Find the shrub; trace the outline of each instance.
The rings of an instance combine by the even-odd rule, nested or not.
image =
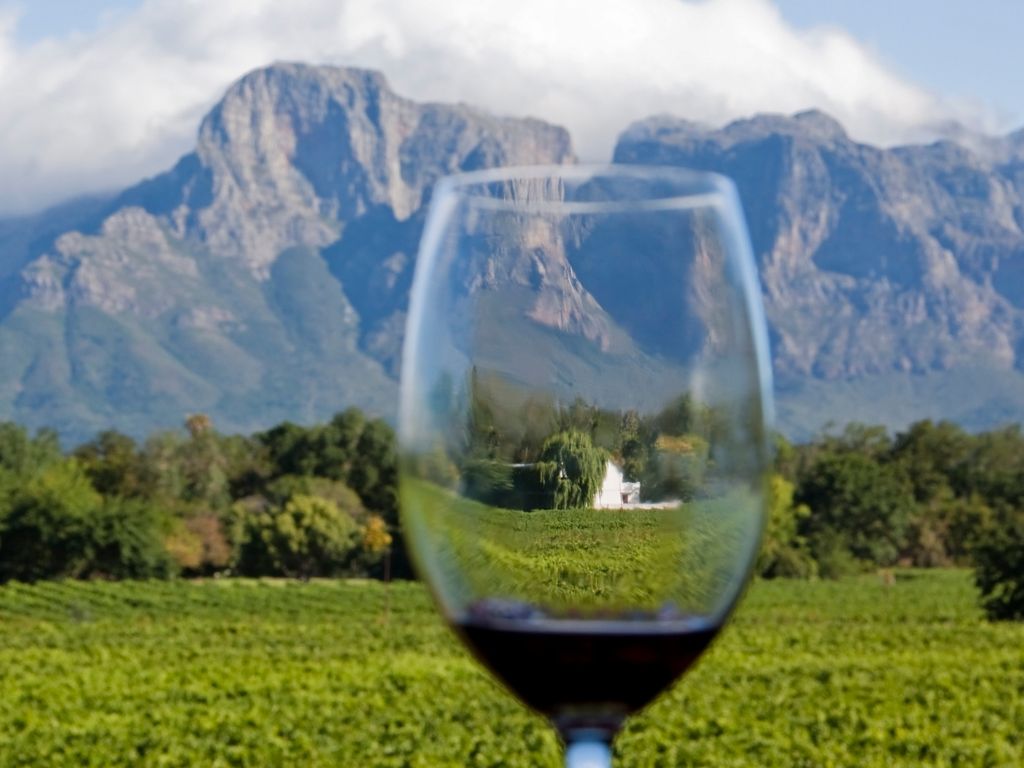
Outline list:
[[[990,620],[1024,620],[1024,510],[1003,507],[992,528],[982,535],[974,548],[975,580],[981,594],[981,602]]]
[[[82,567],[77,575],[85,577],[136,578],[168,577],[176,570],[174,562],[164,545],[167,521],[154,507],[141,500],[110,497],[97,507],[91,519],[85,537],[85,550]]]
[[[342,572],[358,545],[359,525],[352,516],[342,510],[331,500],[297,493],[282,506],[269,507],[264,511],[250,516],[245,523],[245,532],[239,559],[239,569],[248,575],[280,575],[307,579],[314,576],[332,576]]]
[[[828,453],[817,460],[803,478],[800,487],[799,501],[808,505],[813,512],[805,523],[806,532],[812,537],[828,529],[840,533],[854,558],[885,566],[895,563],[906,544],[906,535],[914,503],[909,483],[901,471],[860,453]],[[831,545],[836,539],[830,535],[825,537]]]
[[[69,460],[53,464],[37,475],[23,480],[9,495],[8,507],[0,549],[0,582],[12,579],[27,581],[59,576],[78,576],[89,568],[89,530],[102,503],[102,498],[93,488],[77,462]]]
[[[8,493],[7,511],[0,548],[0,580],[16,579],[27,581],[53,577],[94,577],[139,578],[170,575],[174,563],[163,544],[167,530],[166,519],[152,506],[140,500],[128,500],[112,497],[105,499],[94,489],[79,463],[72,459],[53,464],[34,477],[28,478]]]
[[[494,506],[508,506],[508,497],[513,489],[513,465],[501,461],[488,459],[471,459],[465,462],[462,472],[462,487],[465,495],[482,503]]]
[[[218,517],[212,514],[199,514],[183,520],[178,520],[165,540],[165,548],[179,569],[189,574],[207,574],[216,572],[228,566],[231,560],[231,547],[225,534],[224,527]]]
[[[851,552],[850,543],[842,532],[829,528],[818,530],[809,539],[810,550],[817,565],[818,576],[827,579],[839,579],[851,576],[864,570],[864,563],[856,558]]]
[[[811,513],[806,506],[794,504],[794,485],[779,474],[772,474],[768,483],[768,516],[763,543],[758,558],[756,568],[757,573],[768,578],[781,577],[811,578],[817,575],[819,569],[812,556],[805,538],[798,534],[798,524]]]

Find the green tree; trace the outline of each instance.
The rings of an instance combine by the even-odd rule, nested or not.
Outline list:
[[[990,619],[999,620],[1024,620],[1024,510],[1004,506],[999,511],[997,520],[990,530],[983,534],[974,548],[975,580],[981,594],[981,603]]]
[[[462,469],[462,492],[469,497],[491,506],[510,507],[509,499],[514,489],[513,475],[514,467],[506,462],[483,458],[467,460]]]
[[[537,467],[541,484],[550,499],[550,507],[557,509],[585,508],[592,505],[604,476],[608,455],[603,449],[595,447],[587,434],[579,431],[563,431],[549,438],[544,444],[541,451],[541,459]]]
[[[95,489],[105,495],[115,495],[125,497],[136,497],[148,495],[150,491],[145,463],[134,440],[128,436],[113,430],[109,430],[100,433],[96,438],[76,448],[73,454],[88,475]]]
[[[183,495],[185,500],[201,508],[212,510],[226,510],[230,503],[230,490],[227,470],[228,462],[223,449],[221,438],[214,429],[209,418],[202,414],[194,414],[185,422],[190,438],[180,447],[178,459],[184,482]]]
[[[175,572],[175,565],[164,544],[171,521],[155,507],[144,500],[108,497],[96,509],[89,523],[86,539],[84,565],[78,575],[86,577],[95,576],[118,578],[138,578],[167,577]]]
[[[26,476],[35,473],[63,460],[63,456],[57,434],[51,430],[39,430],[34,437],[30,437],[24,427],[11,422],[0,422],[0,466],[16,474]]]
[[[915,505],[908,480],[896,467],[879,462],[867,452],[827,452],[817,460],[802,479],[797,496],[797,501],[808,506],[812,512],[805,522],[803,533],[810,539],[828,540],[833,546],[836,533],[846,542],[852,557],[885,566],[894,563],[905,544],[908,524]]]
[[[973,438],[970,450],[954,480],[954,489],[958,496],[978,495],[991,505],[1000,503],[1019,508],[1024,507],[1024,436],[1019,425],[1013,425],[1002,429],[978,435]]]
[[[8,493],[8,508],[0,545],[0,580],[17,579],[27,581],[56,577],[91,577],[138,578],[168,576],[173,570],[172,561],[163,544],[170,522],[154,506],[140,499],[104,498],[93,488],[86,473],[76,460],[68,459],[52,465]]]
[[[262,575],[268,571],[273,574],[307,579],[314,576],[331,576],[342,572],[359,543],[360,527],[353,517],[338,508],[334,502],[314,496],[297,494],[281,507],[270,507],[249,518],[239,569],[250,575]]]
[[[79,464],[73,460],[65,460],[51,465],[16,488],[10,498],[0,548],[0,581],[14,579],[29,581],[58,576],[78,576],[89,569],[89,530],[102,504],[102,498],[95,490]]]
[[[640,419],[636,411],[632,410],[623,414],[620,421],[619,438],[617,450],[621,458],[624,477],[627,481],[632,482],[638,481],[644,474],[650,450],[649,442],[642,433],[642,427]]]
[[[891,460],[900,465],[911,482],[915,498],[920,503],[926,503],[947,494],[955,485],[954,478],[960,474],[970,452],[973,439],[958,426],[944,421],[937,424],[926,420],[914,423],[905,431],[897,435],[891,451]]]
[[[397,482],[397,456],[394,432],[388,424],[379,418],[367,421],[359,436],[350,464],[350,469],[344,482],[358,494],[367,508],[382,515],[389,524],[398,523]]]
[[[709,463],[708,456],[709,444],[697,435],[681,436],[663,434],[656,439],[650,450],[641,479],[641,492],[644,500],[660,500],[673,499],[687,501],[693,499],[703,484]]]
[[[762,547],[757,560],[756,571],[767,578],[782,577],[810,578],[817,575],[817,566],[812,556],[806,539],[799,534],[799,524],[810,516],[810,509],[805,505],[794,503],[795,486],[779,474],[771,474],[768,483],[768,515]]]
[[[9,469],[0,466],[0,556],[2,556],[3,548],[3,540],[6,523],[11,508],[11,504],[15,493],[20,484],[19,478]]]
[[[311,430],[289,422],[284,422],[268,430],[258,434],[257,438],[267,450],[272,474],[277,476],[284,475],[314,475],[318,464],[317,448]]]

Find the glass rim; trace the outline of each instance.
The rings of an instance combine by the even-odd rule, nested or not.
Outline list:
[[[736,197],[735,185],[727,176],[709,171],[698,170],[682,166],[621,163],[568,163],[560,164],[502,166],[447,175],[438,180],[434,194],[439,197],[453,194],[473,207],[487,210],[532,213],[589,214],[670,210],[678,211],[705,208],[718,208],[731,203]],[[587,201],[496,197],[484,193],[488,185],[504,182],[547,180],[558,181],[586,181],[601,178],[630,179],[641,181],[665,181],[678,185],[679,190],[608,200]]]

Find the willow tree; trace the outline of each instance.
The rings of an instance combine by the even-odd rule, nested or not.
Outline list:
[[[544,491],[550,494],[551,507],[557,509],[581,508],[591,506],[603,480],[607,458],[606,451],[593,445],[591,438],[584,432],[571,430],[558,433],[550,437],[544,442],[538,467],[539,478]]]

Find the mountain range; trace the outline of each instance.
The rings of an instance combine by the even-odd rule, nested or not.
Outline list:
[[[390,417],[394,410],[399,353],[415,255],[433,183],[447,173],[502,165],[576,162],[567,131],[535,119],[497,117],[465,105],[419,104],[394,94],[380,73],[354,69],[276,63],[238,80],[201,123],[196,148],[168,171],[112,196],[74,201],[36,215],[0,222],[0,419],[57,428],[71,442],[111,427],[136,435],[179,424],[189,413],[204,412],[224,431],[249,431],[287,419],[309,423],[353,404]],[[950,142],[884,149],[855,142],[828,115],[810,111],[793,116],[761,115],[717,129],[662,115],[628,126],[615,148],[614,162],[668,163],[724,172],[736,181],[745,209],[763,286],[778,386],[779,426],[791,436],[804,437],[828,422],[855,419],[898,427],[916,418],[949,418],[975,429],[1024,418],[1024,132],[963,145]],[[569,294],[576,288],[550,271],[549,295]]]

